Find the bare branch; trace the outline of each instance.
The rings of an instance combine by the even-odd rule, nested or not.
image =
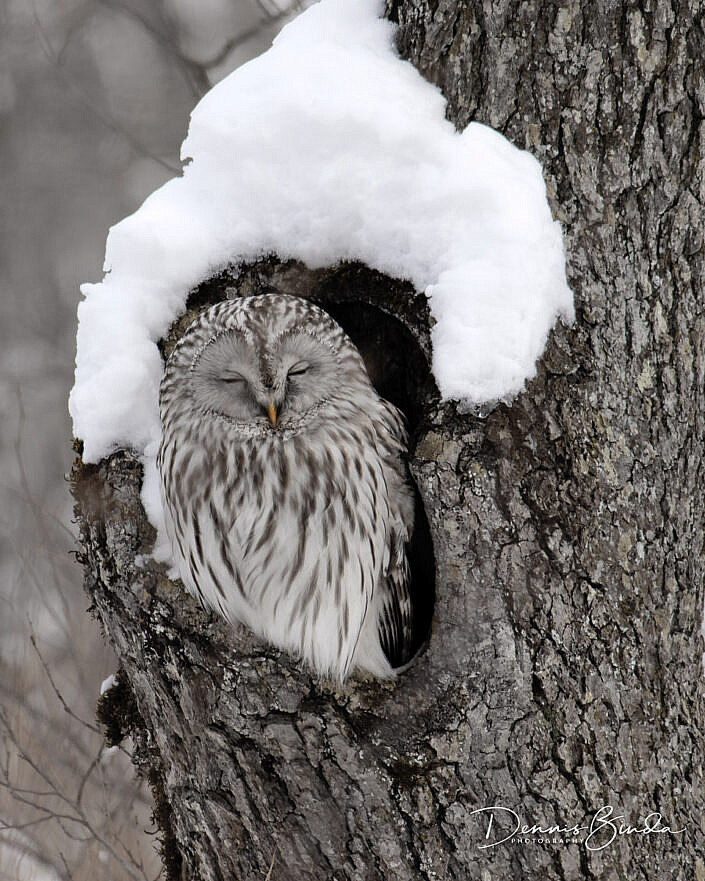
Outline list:
[[[181,174],[182,169],[152,151],[133,134],[113,118],[104,113],[91,97],[76,83],[75,78],[67,73],[58,56],[52,47],[35,9],[34,17],[42,48],[47,58],[55,67],[64,82],[82,101],[107,128],[123,137],[137,153],[148,157],[152,159],[172,174],[177,175]]]
[[[287,8],[269,16],[269,20],[261,23],[250,28],[239,32],[226,42],[216,55],[203,62],[203,66],[207,69],[213,68],[224,62],[231,53],[238,48],[258,36],[262,31],[264,26],[281,25],[293,15],[291,9]]]
[[[111,0],[96,0],[99,4],[117,13],[131,18],[139,23],[165,51],[169,53],[175,60],[194,97],[199,98],[211,87],[203,66],[194,61],[182,52],[174,36],[161,31],[139,10]],[[169,27],[161,13],[161,9],[157,7],[162,21],[166,30]]]

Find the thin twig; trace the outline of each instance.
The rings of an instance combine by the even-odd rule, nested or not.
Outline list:
[[[34,17],[42,49],[47,58],[54,66],[65,83],[79,96],[82,101],[106,127],[123,137],[137,153],[149,157],[173,174],[180,175],[182,171],[181,167],[173,164],[151,151],[128,130],[113,118],[103,113],[90,96],[76,83],[74,78],[68,75],[63,66],[61,60],[53,48],[44,30],[35,8]]]
[[[271,861],[266,875],[264,881],[270,881],[274,865],[277,847],[276,842],[274,848],[272,855]]]
[[[33,629],[30,620],[30,641],[38,657],[55,695],[60,702],[65,712],[69,714],[74,719],[91,731],[102,736],[100,729],[96,726],[80,718],[68,705],[64,699],[54,681],[50,671],[37,645]]]

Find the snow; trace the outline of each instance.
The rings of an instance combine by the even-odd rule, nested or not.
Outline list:
[[[159,441],[158,388],[163,366],[156,344],[184,308],[189,289],[227,266],[272,253],[301,260],[313,268],[357,259],[387,274],[409,280],[428,296],[433,317],[433,371],[443,397],[471,405],[513,397],[535,373],[535,365],[556,318],[573,321],[572,296],[566,282],[561,229],[551,216],[539,163],[491,129],[473,122],[460,134],[446,118],[444,97],[395,53],[393,25],[381,19],[381,0],[322,0],[284,28],[270,50],[218,83],[196,106],[182,151],[184,172],[152,194],[136,212],[112,228],[107,239],[104,281],[81,286],[85,298],[80,305],[75,385],[69,400],[75,435],[84,441],[84,461],[95,462],[118,446],[129,445],[145,456],[148,510],[154,522],[160,515],[153,461]]]
[[[101,683],[100,690],[100,694],[101,696],[117,684],[116,674],[111,674]]]

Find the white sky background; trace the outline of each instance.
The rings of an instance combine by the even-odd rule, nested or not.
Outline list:
[[[115,670],[115,660],[105,648],[96,624],[87,615],[80,570],[68,555],[73,546],[71,502],[64,477],[72,457],[66,399],[74,378],[75,318],[80,283],[101,278],[106,231],[179,169],[179,147],[187,131],[188,114],[207,87],[268,44],[283,22],[272,0],[19,0],[5,0],[0,5],[0,188],[4,205],[0,220],[0,499],[0,706],[32,757],[75,790],[75,779],[92,761],[100,739],[69,719],[53,694],[29,640],[30,620],[40,649],[67,701],[78,714],[91,721],[101,681]],[[63,851],[76,881],[120,881],[129,876],[96,845],[72,843],[53,826],[39,825],[10,840],[0,831],[0,877],[19,881],[68,877],[58,853]],[[141,839],[150,879],[157,875],[151,839],[134,834],[132,814],[139,813],[141,828],[148,826],[149,802],[127,785],[133,775],[121,754],[104,766],[116,816],[110,835],[126,824],[125,838],[139,852]],[[13,801],[0,787],[0,821],[24,822],[37,815]],[[0,728],[0,759],[6,754],[7,738]],[[90,795],[96,798],[102,787],[97,773]],[[103,802],[96,801],[96,817],[103,818]]]

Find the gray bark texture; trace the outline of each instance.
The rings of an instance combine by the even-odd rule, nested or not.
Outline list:
[[[436,594],[429,646],[394,683],[353,678],[342,690],[318,680],[292,659],[207,615],[157,566],[136,562],[154,539],[139,502],[141,467],[131,452],[118,452],[95,467],[77,462],[73,476],[87,586],[96,613],[122,662],[119,684],[98,707],[112,741],[131,733],[138,764],[151,781],[169,877],[209,881],[333,881],[409,881],[413,879],[705,879],[703,809],[703,482],[705,426],[705,323],[703,290],[705,42],[698,3],[652,3],[400,0],[386,10],[399,25],[399,50],[447,95],[450,117],[460,129],[474,119],[491,125],[542,161],[552,209],[565,228],[569,281],[576,296],[577,324],[554,329],[534,380],[518,398],[483,417],[440,405],[417,353],[408,348],[416,420],[410,462],[428,517],[435,552]],[[189,314],[235,287],[242,294],[273,285],[332,306],[369,301],[400,320],[427,357],[429,320],[425,299],[404,286],[356,265],[316,273],[274,259],[213,280],[194,293]],[[485,840],[489,815],[471,812],[492,805],[513,809],[526,825],[585,826],[605,804],[638,829],[652,811],[674,832],[621,834],[600,851],[585,847],[586,831],[480,849],[509,829],[503,813]]]

